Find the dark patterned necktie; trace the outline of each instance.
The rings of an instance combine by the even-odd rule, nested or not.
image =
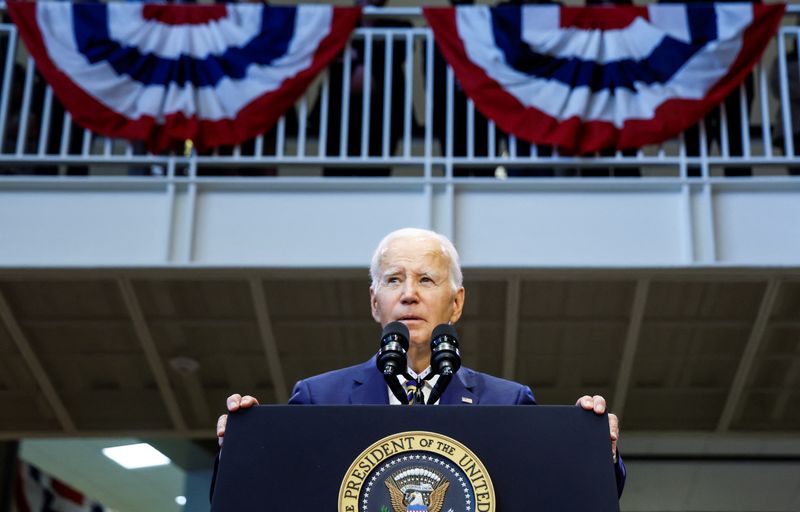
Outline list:
[[[407,379],[404,385],[408,402],[409,405],[416,404],[424,404],[423,383],[413,379]]]

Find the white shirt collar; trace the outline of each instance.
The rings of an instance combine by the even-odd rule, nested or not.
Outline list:
[[[429,398],[432,391],[439,378],[439,375],[433,375],[430,379],[422,381],[422,389],[426,402]],[[407,368],[408,375],[417,380],[423,379],[431,373],[431,367],[428,367],[418,374],[410,368]],[[400,405],[401,403],[394,395],[387,384],[387,391],[390,405]],[[401,385],[405,385],[406,380],[405,376],[397,375],[398,379]],[[440,404],[440,400],[437,400],[436,404]]]

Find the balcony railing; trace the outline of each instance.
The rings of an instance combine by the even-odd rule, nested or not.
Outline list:
[[[20,43],[16,28],[8,23],[0,25],[0,53],[4,60],[0,90],[0,174],[3,181],[17,181],[27,176],[65,176],[178,178],[246,176],[282,180],[345,176],[419,178],[425,180],[457,180],[478,177],[491,178],[524,177],[582,178],[605,177],[670,180],[713,180],[736,176],[750,176],[755,179],[799,181],[800,163],[795,156],[800,144],[800,87],[798,45],[800,27],[795,21],[800,6],[790,6],[781,30],[748,80],[712,115],[674,140],[633,151],[604,153],[586,157],[566,157],[549,147],[531,145],[504,133],[480,115],[459,90],[450,70],[436,51],[431,31],[422,25],[419,9],[368,9],[364,15],[377,21],[391,17],[408,21],[408,26],[358,28],[343,54],[272,131],[237,147],[222,148],[209,154],[197,154],[189,149],[183,154],[149,155],[141,143],[106,138],[78,127],[56,99]]]

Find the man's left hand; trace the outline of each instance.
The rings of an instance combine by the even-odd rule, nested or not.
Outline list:
[[[601,415],[606,412],[606,401],[601,395],[590,396],[586,395],[578,399],[576,404],[586,410],[592,411],[596,414]],[[619,421],[616,415],[609,413],[608,416],[610,432],[611,448],[613,460],[616,462],[617,458],[617,442],[620,436]]]

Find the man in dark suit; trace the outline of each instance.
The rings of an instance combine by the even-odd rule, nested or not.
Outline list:
[[[445,236],[426,230],[407,228],[392,232],[381,241],[373,256],[370,268],[371,281],[370,298],[372,317],[382,326],[398,320],[408,327],[410,335],[407,356],[409,382],[416,383],[427,401],[439,375],[431,375],[431,334],[436,325],[457,323],[462,313],[465,296],[458,254],[452,243]],[[299,381],[295,387],[290,402],[296,404],[396,404],[401,403],[389,389],[373,359],[359,365],[334,371]],[[458,371],[437,404],[490,404],[494,405],[535,404],[535,399],[529,387],[462,367]],[[620,494],[625,481],[625,469],[617,454],[619,427],[616,415],[609,414],[610,442]],[[586,396],[579,398],[576,405],[599,414],[605,413],[606,403],[602,396]],[[228,397],[227,406],[230,413],[259,403],[254,397],[235,394]],[[217,433],[221,445],[228,415],[222,415],[217,423]],[[407,376],[398,376],[401,384],[406,385]]]

